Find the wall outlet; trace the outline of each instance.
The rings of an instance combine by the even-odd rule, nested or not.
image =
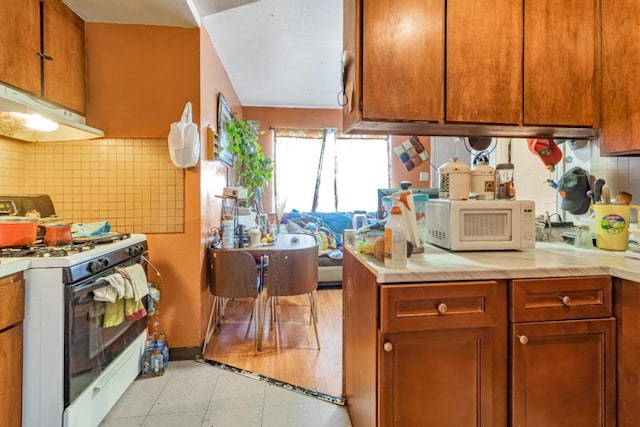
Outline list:
[[[420,181],[429,181],[429,172],[421,172],[420,171],[419,176]]]

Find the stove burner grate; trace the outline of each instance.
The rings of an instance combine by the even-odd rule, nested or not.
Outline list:
[[[23,257],[62,257],[82,252],[96,248],[96,243],[92,242],[84,242],[79,244],[72,244],[55,247],[48,247],[43,244],[37,244],[19,247],[4,248],[0,249],[0,258]]]

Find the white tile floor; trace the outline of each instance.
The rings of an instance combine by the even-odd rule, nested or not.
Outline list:
[[[196,361],[171,361],[164,376],[144,379],[139,378],[132,384],[106,417],[101,426],[108,427],[148,426],[159,427],[198,427],[202,426],[215,427],[269,426],[280,427],[350,427],[351,423],[346,408],[292,391],[255,379]]]

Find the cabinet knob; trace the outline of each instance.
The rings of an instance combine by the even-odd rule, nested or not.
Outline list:
[[[564,306],[570,306],[571,302],[571,298],[568,296],[563,296],[559,297],[561,301]]]
[[[393,349],[393,344],[389,342],[385,342],[383,346],[384,351],[389,352],[391,352]]]
[[[528,337],[525,335],[517,335],[517,337],[520,343],[524,345],[528,343]]]
[[[444,314],[447,312],[448,308],[448,306],[444,303],[440,303],[437,308],[437,309],[440,314]]]

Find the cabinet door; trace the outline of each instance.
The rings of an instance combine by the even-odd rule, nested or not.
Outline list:
[[[343,373],[343,395],[345,399],[353,426],[376,426],[377,406],[377,352],[378,290],[375,275],[357,257],[348,251],[345,251],[343,261],[343,361],[342,365]]]
[[[601,319],[512,324],[512,357],[511,426],[528,426],[563,427],[570,425],[585,427],[594,426],[615,426],[615,395],[616,391],[615,342],[615,319]]]
[[[640,98],[640,48],[640,11],[640,3],[636,0],[602,0],[602,77],[603,91],[601,138],[600,154],[622,154],[627,153],[640,154]]]
[[[446,117],[447,122],[467,122],[517,124],[522,121],[522,9],[522,2],[510,0],[478,0],[471,2],[464,0],[448,0],[447,6]]]
[[[418,121],[443,121],[444,114],[444,0],[363,0],[362,49],[362,112],[364,119]]]
[[[40,21],[39,0],[3,0],[0,9],[0,60],[0,80],[21,89],[39,96],[41,91],[40,74],[40,58],[37,54],[40,50]]]
[[[45,0],[43,14],[44,53],[53,59],[44,61],[44,97],[50,100],[83,114],[85,110],[85,93],[86,89],[85,74],[86,70],[85,59],[85,49],[84,22],[60,0]]]
[[[8,427],[19,427],[21,423],[22,393],[22,338],[23,328],[21,324],[4,331],[0,333],[0,378],[0,425]]]
[[[500,394],[504,399],[506,392],[501,383],[506,382],[506,354],[497,354],[496,343],[500,340],[504,341],[504,335],[497,335],[495,330],[490,328],[468,329],[380,335],[380,394],[379,398],[380,426],[483,426],[490,427],[506,425],[506,411],[499,401]]]
[[[600,88],[599,79],[599,16],[597,0],[537,0],[524,2],[524,125],[552,125],[598,127],[599,123]]]
[[[614,285],[614,314],[616,318],[617,352],[617,427],[636,427],[640,418],[640,407],[637,402],[640,395],[640,336],[638,332],[640,328],[640,283],[626,280],[615,280]]]

